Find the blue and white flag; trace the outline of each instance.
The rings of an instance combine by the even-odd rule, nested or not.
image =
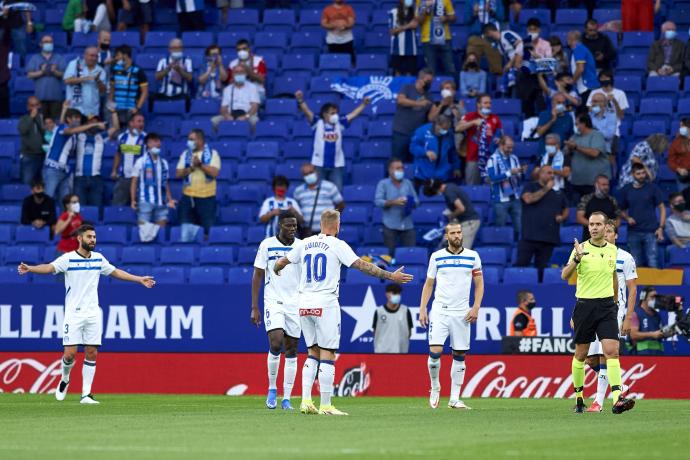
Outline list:
[[[415,77],[370,76],[359,76],[357,77],[343,77],[335,80],[331,85],[331,89],[346,96],[351,99],[358,100],[363,100],[366,96],[370,98],[373,111],[376,111],[376,103],[382,100],[392,100],[396,98],[398,93],[404,85],[414,83]]]

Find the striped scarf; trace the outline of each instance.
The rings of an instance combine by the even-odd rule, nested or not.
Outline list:
[[[212,153],[208,145],[209,144],[205,144],[201,156],[201,161],[202,165],[210,165],[212,158]],[[189,148],[183,153],[185,160],[185,168],[191,167],[192,163],[193,153]],[[191,185],[191,174],[185,177],[185,185]],[[207,182],[213,181],[213,177],[208,175],[209,174],[204,173]]]

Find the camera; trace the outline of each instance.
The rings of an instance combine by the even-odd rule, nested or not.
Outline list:
[[[672,294],[656,294],[656,296],[647,303],[649,307],[657,311],[665,311],[676,314],[677,321],[673,324],[666,326],[661,329],[664,338],[668,338],[677,335],[683,336],[686,340],[690,341],[690,310],[683,312],[684,297]],[[639,300],[645,300],[649,293],[656,290],[652,287],[648,287],[643,289]]]
[[[667,295],[657,294],[654,300],[655,300],[654,304],[649,306],[657,310],[664,310],[670,312],[681,312],[683,308],[683,299],[681,296],[673,295]]]

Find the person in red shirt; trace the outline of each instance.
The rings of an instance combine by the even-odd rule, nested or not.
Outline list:
[[[623,32],[640,31],[648,31],[650,32],[654,30],[654,15],[661,9],[661,0],[621,0],[621,10],[622,26]]]
[[[82,225],[83,220],[80,214],[80,208],[79,197],[75,194],[67,194],[62,201],[64,211],[60,216],[55,226],[55,234],[61,236],[57,246],[58,253],[66,253],[78,249],[79,245],[75,231]]]
[[[502,123],[499,117],[491,112],[492,101],[490,95],[482,94],[477,97],[476,111],[468,113],[456,124],[455,131],[465,133],[466,143],[465,183],[469,185],[478,185],[486,176],[485,169],[486,163],[493,150],[493,145],[501,138]]]
[[[257,86],[262,103],[265,99],[265,85],[267,73],[267,68],[264,59],[260,56],[256,55],[252,53],[249,41],[245,39],[239,39],[236,44],[237,58],[231,61],[227,70],[227,83],[233,82],[233,70],[236,66],[241,65],[245,67],[247,71],[247,80],[253,83]]]

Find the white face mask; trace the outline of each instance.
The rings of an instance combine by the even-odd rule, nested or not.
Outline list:
[[[329,116],[328,121],[330,124],[335,125],[339,122],[339,115],[337,114],[333,114]]]
[[[530,37],[532,42],[536,42],[539,38],[539,33],[537,32],[532,32],[528,34]]]
[[[134,128],[130,130],[133,137],[134,136],[138,136],[139,134],[139,133],[138,129]]]
[[[390,298],[390,300],[391,304],[396,305],[400,304],[401,300],[401,295],[399,294],[392,294]]]
[[[72,203],[70,206],[70,210],[74,213],[79,213],[80,211],[80,203],[78,202],[76,203]]]
[[[159,155],[160,153],[160,148],[156,147],[153,147],[149,149],[149,152],[154,155]]]
[[[454,93],[452,90],[448,89],[443,89],[441,92],[442,99],[443,98],[453,97]]]
[[[546,145],[545,148],[546,153],[550,154],[551,155],[556,153],[557,151],[557,147],[553,145]]]
[[[414,2],[414,0],[404,0],[404,6],[407,8],[409,8],[413,6]]]
[[[309,174],[305,176],[304,175],[304,180],[308,185],[312,185],[316,183],[318,179],[317,173],[313,172]]]
[[[580,131],[578,127],[576,125],[574,128],[574,134],[579,135],[580,133]]]
[[[681,126],[679,129],[679,134],[684,137],[689,137],[690,135],[690,130],[689,128],[685,126]]]
[[[187,142],[187,146],[189,150],[194,151],[196,150],[196,145],[195,141],[189,140]]]
[[[601,111],[601,107],[597,105],[593,106],[592,107],[592,113],[596,115],[600,113]]]
[[[246,81],[246,75],[244,74],[238,74],[234,75],[234,81],[239,84],[244,84]]]
[[[394,180],[401,181],[404,177],[404,171],[402,170],[395,170],[393,174],[393,177],[396,179]]]
[[[246,50],[239,50],[237,54],[238,58],[243,61],[248,59],[249,55],[249,52]]]

